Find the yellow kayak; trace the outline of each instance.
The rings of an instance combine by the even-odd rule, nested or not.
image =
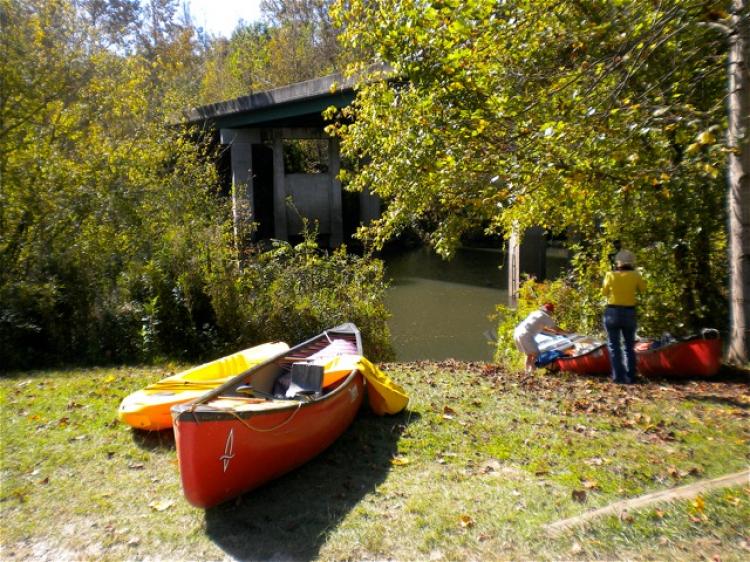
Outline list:
[[[194,399],[213,389],[246,370],[288,350],[289,346],[281,341],[259,345],[201,365],[163,379],[127,396],[121,403],[118,412],[118,418],[123,422],[137,429],[154,430],[168,429],[172,427],[171,407]]]

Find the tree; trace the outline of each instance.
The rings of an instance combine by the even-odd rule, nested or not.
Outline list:
[[[247,24],[242,22],[237,26],[229,39],[213,38],[209,41],[202,76],[199,103],[210,103],[242,96],[255,92],[319,77],[338,69],[340,53],[337,42],[337,34],[328,15],[329,0],[266,0],[260,5],[265,21]]]
[[[168,96],[155,97],[155,65],[166,69],[161,75],[169,78],[174,61],[118,53],[103,37],[99,23],[108,27],[108,21],[82,13],[68,0],[36,0],[27,2],[2,2],[3,32],[0,44],[5,55],[0,63],[3,93],[0,109],[0,344],[3,367],[54,358],[81,361],[133,357],[150,345],[155,352],[173,346],[178,350],[194,344],[203,319],[196,277],[210,256],[221,252],[221,210],[212,192],[216,184],[215,170],[202,156],[203,148],[191,142],[167,123],[170,105]],[[160,324],[159,342],[152,327]],[[177,90],[162,85],[161,92]]]
[[[728,25],[724,29],[729,38],[729,85],[728,108],[729,120],[727,144],[728,148],[729,215],[732,331],[728,360],[741,364],[747,363],[750,356],[750,262],[750,16],[746,0],[733,0]]]
[[[269,47],[274,55],[271,59],[273,69],[272,74],[279,79],[286,79],[288,83],[317,77],[330,73],[337,68],[340,52],[337,40],[338,33],[334,27],[328,11],[333,0],[263,0],[261,8],[271,30],[272,40]]]
[[[300,247],[281,245],[266,253],[254,248],[252,267],[239,272],[230,242],[229,202],[220,195],[214,152],[199,131],[176,127],[173,114],[194,104],[205,43],[200,43],[188,17],[180,18],[175,0],[151,0],[144,9],[126,0],[0,0],[0,339],[0,370],[64,363],[114,362],[167,356],[193,358],[285,336],[303,339],[346,318],[367,327],[366,344],[376,357],[388,357],[388,334],[382,297],[384,288],[381,265],[340,251],[331,256],[316,252],[312,234]]]
[[[513,230],[539,224],[553,232],[573,232],[587,244],[575,247],[576,283],[590,286],[600,280],[613,239],[640,250],[638,256],[653,280],[643,325],[656,332],[683,324],[683,332],[719,322],[726,309],[726,191],[721,179],[728,146],[720,140],[726,128],[725,96],[727,43],[710,24],[717,21],[737,27],[715,2],[625,0],[560,2],[546,1],[385,1],[374,11],[367,2],[341,0],[334,15],[344,27],[344,44],[394,68],[388,83],[364,74],[356,103],[335,128],[342,137],[343,152],[364,162],[350,181],[354,189],[370,188],[389,203],[381,219],[361,234],[378,244],[417,223],[438,251],[449,256],[465,232],[478,226],[507,235]],[[362,72],[371,59],[349,67],[351,72]],[[740,7],[737,21],[747,21],[746,8]]]

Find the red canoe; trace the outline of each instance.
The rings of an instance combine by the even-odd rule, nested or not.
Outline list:
[[[718,332],[707,330],[700,335],[687,339],[670,342],[654,348],[652,343],[640,343],[636,345],[637,363],[638,372],[646,377],[653,376],[685,377],[700,376],[712,376],[717,373],[721,364],[722,350],[722,343],[718,336]]]
[[[356,369],[342,373],[323,371],[323,365],[338,355],[362,355],[361,337],[354,324],[345,324],[329,330],[245,372],[193,402],[173,407],[172,412],[178,460],[184,492],[189,502],[197,507],[208,508],[259,486],[303,464],[331,445],[351,424],[363,400],[364,383],[362,374]]]
[[[554,363],[554,368],[557,370],[582,374],[607,374],[611,371],[609,353],[606,343],[602,343],[577,354],[560,357]]]
[[[680,340],[675,340],[659,345],[652,341],[641,341],[636,344],[637,372],[645,377],[677,377],[714,376],[720,368],[722,353],[722,344],[715,330],[704,330],[701,334]],[[609,353],[605,342],[577,353],[572,349],[571,354],[555,359],[552,369],[581,374],[609,374],[611,370]]]

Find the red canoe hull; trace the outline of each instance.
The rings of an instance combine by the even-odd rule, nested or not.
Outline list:
[[[716,374],[720,368],[722,353],[722,344],[720,339],[716,338],[705,339],[700,338],[672,343],[659,348],[637,351],[637,370],[644,376],[662,376],[679,377],[712,376]]]
[[[174,430],[183,490],[188,501],[196,507],[208,508],[255,488],[300,466],[326,449],[350,426],[362,402],[364,387],[361,374],[355,372],[338,388],[325,399],[267,413],[240,414],[221,418],[196,420],[188,411],[175,417]]]
[[[555,362],[556,369],[562,371],[580,374],[606,374],[610,372],[610,362],[608,348],[604,344],[594,349],[581,355],[558,358]]]
[[[697,338],[691,340],[676,342],[653,349],[636,349],[637,370],[643,377],[689,377],[712,376],[717,373],[721,365],[722,349],[721,339],[715,338]],[[557,370],[587,375],[602,374],[609,374],[611,370],[610,356],[606,344],[582,355],[558,358],[554,364]]]
[[[333,372],[326,373],[324,367],[334,358],[344,355],[362,355],[361,335],[354,324],[342,324],[292,348],[244,372],[192,402],[172,407],[172,414],[178,460],[184,493],[188,501],[197,507],[208,508],[255,488],[305,463],[328,447],[350,426],[362,403],[365,381],[359,370],[346,370],[333,378]]]

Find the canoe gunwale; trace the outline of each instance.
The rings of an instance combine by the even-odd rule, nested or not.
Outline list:
[[[204,403],[214,399],[236,386],[238,382],[242,381],[248,377],[266,367],[270,364],[279,362],[292,355],[296,352],[307,347],[323,338],[331,339],[330,336],[340,332],[355,337],[358,353],[362,355],[362,347],[361,334],[354,324],[350,323],[346,323],[333,328],[329,329],[309,339],[274,356],[269,358],[265,361],[246,370],[238,374],[217,388],[186,404],[187,406],[191,406]]]
[[[687,344],[696,343],[718,339],[718,337],[706,337],[702,335],[696,335],[686,338],[674,340],[660,346],[641,350],[637,350],[637,354],[643,356],[647,356],[651,354],[656,354],[679,346],[683,346]]]
[[[568,355],[562,356],[557,358],[556,361],[562,361],[579,359],[598,351],[607,346],[606,342],[602,342],[604,343],[599,344],[592,348],[581,353],[574,355]]]
[[[180,423],[189,422],[199,423],[206,421],[224,421],[229,419],[248,420],[254,417],[292,411],[294,416],[300,409],[312,407],[333,399],[339,394],[347,390],[358,373],[357,369],[353,369],[342,382],[329,392],[311,400],[282,400],[287,403],[277,407],[237,410],[239,409],[214,407],[202,401],[195,401],[173,407],[173,420]],[[265,429],[250,428],[259,431],[269,431]]]

